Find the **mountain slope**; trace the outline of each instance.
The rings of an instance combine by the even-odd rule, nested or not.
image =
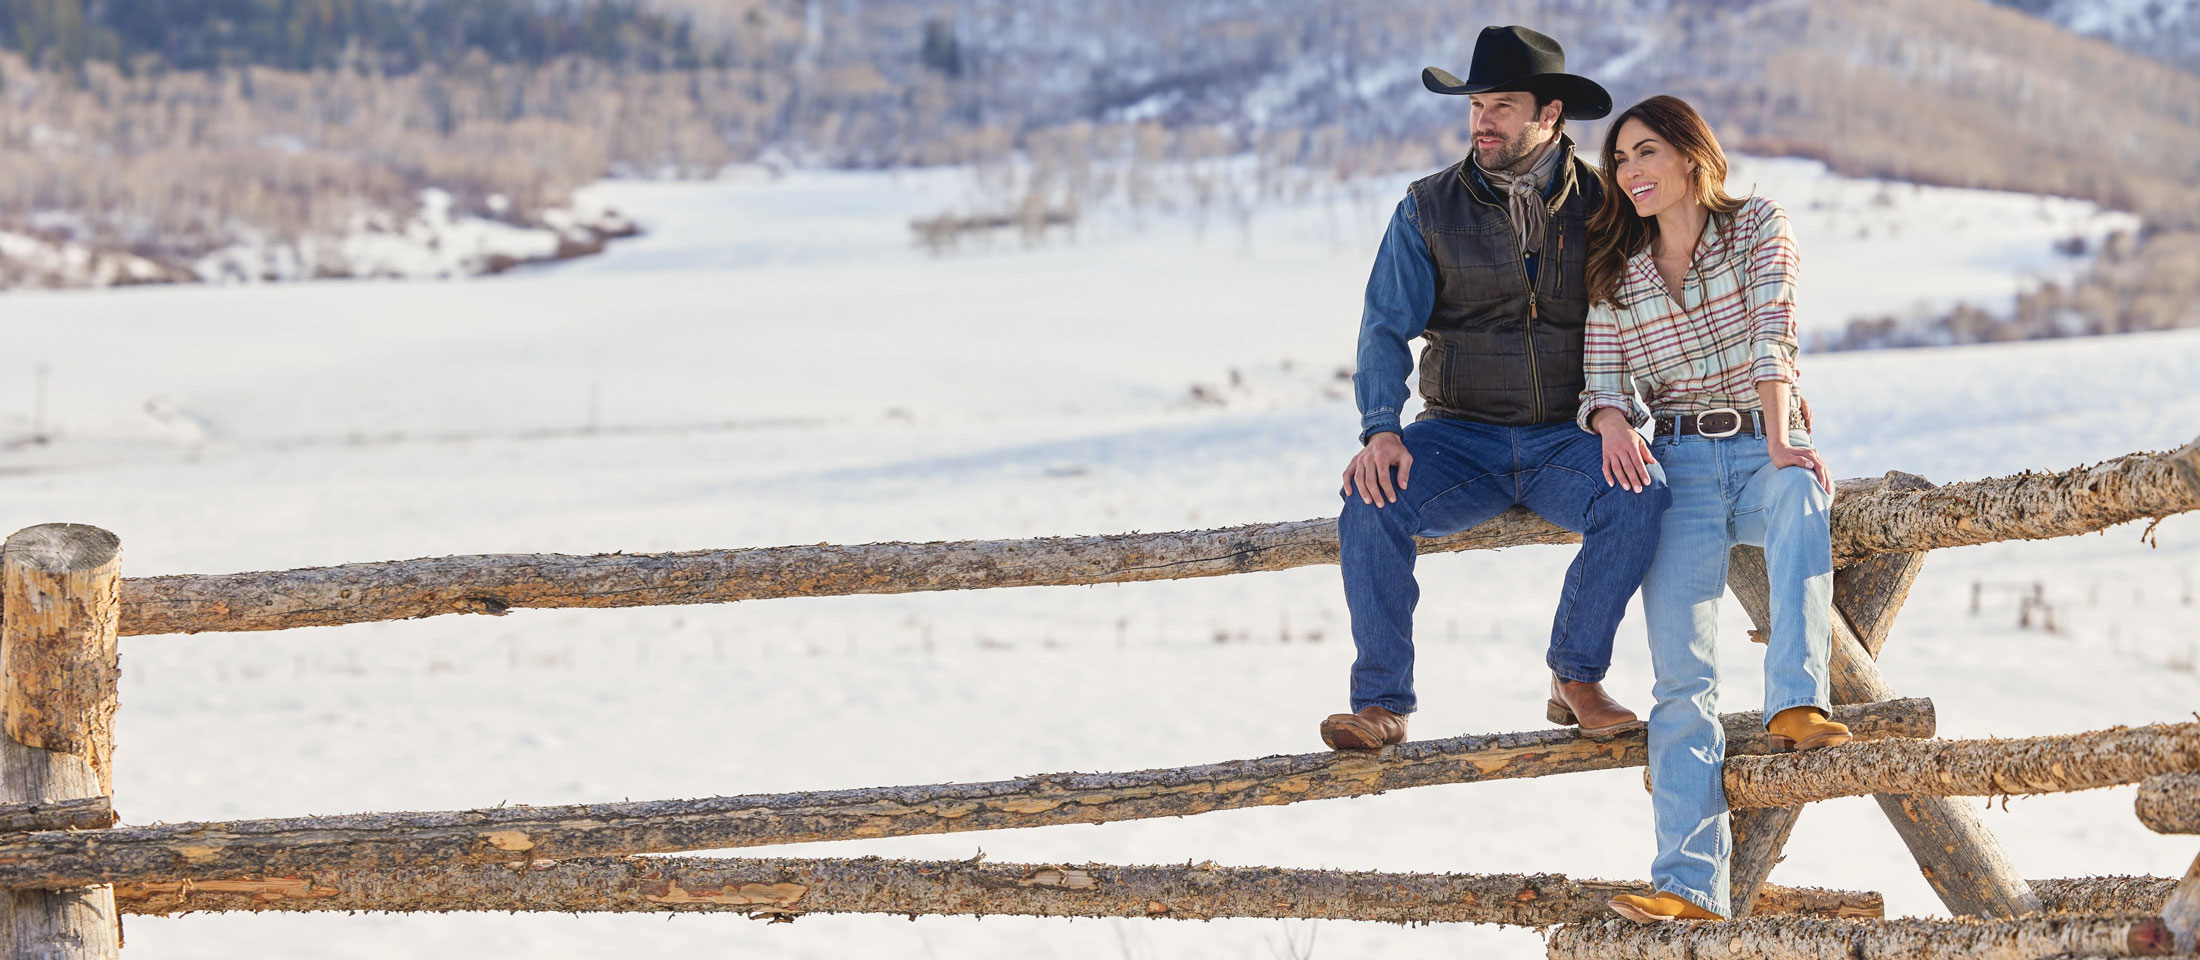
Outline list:
[[[2081,34],[2097,37],[2123,48],[2200,74],[2200,3],[2195,0],[1996,0]]]

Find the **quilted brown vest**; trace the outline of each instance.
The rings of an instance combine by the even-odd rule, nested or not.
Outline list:
[[[1602,200],[1602,187],[1595,171],[1574,157],[1572,140],[1561,137],[1563,156],[1548,196],[1551,218],[1535,281],[1531,286],[1523,250],[1502,199],[1475,178],[1468,159],[1411,184],[1421,231],[1436,268],[1436,300],[1424,335],[1419,384],[1425,409],[1421,415],[1517,426],[1572,420],[1584,382],[1582,367],[1583,329],[1588,306],[1583,273],[1587,251],[1586,221]]]

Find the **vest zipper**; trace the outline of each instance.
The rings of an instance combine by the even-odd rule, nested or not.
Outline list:
[[[1539,319],[1538,292],[1536,279],[1528,277],[1526,267],[1527,252],[1515,231],[1516,249],[1522,254],[1516,262],[1528,293],[1529,316],[1523,325],[1530,367],[1531,389],[1534,395],[1533,407],[1536,421],[1539,425],[1547,419],[1533,334],[1533,325]],[[1571,174],[1572,153],[1569,149],[1561,160],[1560,171],[1555,171],[1554,176]],[[1486,206],[1499,206],[1475,196],[1465,168],[1458,174],[1468,189],[1469,195]],[[1559,250],[1562,261],[1563,235],[1561,231],[1559,239]],[[1546,200],[1546,204],[1555,214],[1556,205]],[[1538,276],[1543,272],[1539,264]],[[1564,192],[1560,198],[1563,203]]]
[[[1519,263],[1522,277],[1528,291],[1529,317],[1525,320],[1523,329],[1526,343],[1536,424],[1547,420],[1540,378],[1540,371],[1533,336],[1533,327],[1539,316],[1537,285],[1534,279],[1528,276],[1525,265],[1528,254],[1516,238],[1516,246],[1521,252]]]

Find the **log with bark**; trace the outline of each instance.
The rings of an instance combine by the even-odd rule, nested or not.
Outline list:
[[[751,599],[1162,580],[1278,570],[1337,561],[1335,521],[1319,519],[1208,530],[1020,540],[796,546],[657,554],[463,556],[270,572],[153,577],[125,583],[124,635],[284,629],[467,613],[501,614],[515,608],[617,607],[728,602]],[[1842,566],[1875,555],[1997,541],[2075,535],[2135,519],[2200,509],[2200,441],[2169,454],[2136,454],[2090,468],[1950,484],[1927,491],[1904,490],[1881,479],[1843,481],[1834,509],[1834,557]],[[1575,542],[1579,538],[1517,508],[1466,532],[1420,542],[1422,553]]]
[[[2034,473],[1943,485],[1927,490],[1886,490],[1834,508],[1834,559],[1840,566],[1874,555],[2005,541],[2047,539],[2104,529],[2133,520],[2155,518],[2200,509],[2200,438],[2179,449],[2162,453],[2135,453],[2094,465],[2053,473]]]
[[[1647,755],[1642,732],[1603,741],[1584,740],[1571,728],[1404,743],[1376,753],[1330,752],[1125,773],[1046,775],[983,783],[893,787],[685,800],[182,824],[0,836],[0,887],[63,887],[94,883],[292,874],[313,869],[491,862],[654,853],[1142,819],[1369,794],[1410,787],[1641,766]],[[1860,736],[1901,736],[1932,726],[1930,701],[1907,700],[1839,710]],[[1766,749],[1757,713],[1727,715],[1730,754]]]
[[[76,809],[81,801],[111,796],[114,717],[118,702],[117,619],[120,611],[119,540],[112,532],[81,524],[46,524],[17,531],[0,546],[0,674],[4,674],[5,736],[0,736],[0,801],[22,814],[26,807]],[[9,957],[48,960],[111,960],[120,952],[119,918],[110,888],[87,882],[48,889],[20,889],[0,892],[0,951]],[[91,834],[50,831],[8,835],[13,838]]]
[[[2045,912],[2087,915],[2158,915],[2178,880],[2171,878],[2144,876],[2100,876],[2096,877],[2031,880],[2029,884]]]
[[[1731,757],[1723,768],[1728,802],[1734,808],[1787,806],[1844,796],[1875,794],[1913,794],[1947,796],[2001,796],[2066,792],[2135,783],[2158,774],[2200,771],[2200,721],[2020,739],[1954,740],[1892,740],[1854,743],[1826,749],[1767,757]]]
[[[944,916],[1143,917],[1200,920],[1249,917],[1352,920],[1403,923],[1483,923],[1539,926],[1608,916],[1607,900],[1620,893],[1648,893],[1648,884],[1530,875],[1421,874],[1176,864],[1159,866],[1064,865],[862,859],[725,859],[682,857],[578,858],[513,865],[447,865],[310,872],[293,876],[119,884],[116,896],[125,913],[155,915],[200,911],[352,912],[728,912],[787,919],[804,914],[866,914]],[[1758,907],[1766,914],[1854,917],[1882,917],[1884,904],[1878,893],[1767,886]]]
[[[2176,949],[2188,953],[2200,951],[2200,857],[2196,857],[2185,874],[2169,892],[2162,909],[2162,918],[2173,935]]]
[[[44,801],[17,802],[0,804],[0,834],[48,830],[101,829],[112,826],[116,821],[110,797],[95,796]]]
[[[1547,955],[1554,960],[1828,960],[2032,960],[2076,954],[2110,957],[2168,954],[2172,937],[2158,918],[2103,918],[2057,917],[1992,920],[1959,919],[1837,920],[1803,917],[1782,917],[1719,922],[1640,925],[1623,919],[1558,927],[1547,940]]]
[[[2135,812],[2142,823],[2157,833],[2170,834],[2200,834],[2200,774],[2184,773],[2150,777],[2141,784],[2135,799]]]

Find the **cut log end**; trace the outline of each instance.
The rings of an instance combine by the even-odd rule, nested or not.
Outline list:
[[[66,574],[90,571],[115,562],[119,558],[120,542],[116,534],[95,526],[67,523],[54,523],[28,527],[9,536],[0,550],[0,558],[40,573],[51,574]]]
[[[2151,777],[2141,783],[2134,800],[2135,815],[2150,829],[2161,834],[2200,834],[2200,773],[2178,773]]]

